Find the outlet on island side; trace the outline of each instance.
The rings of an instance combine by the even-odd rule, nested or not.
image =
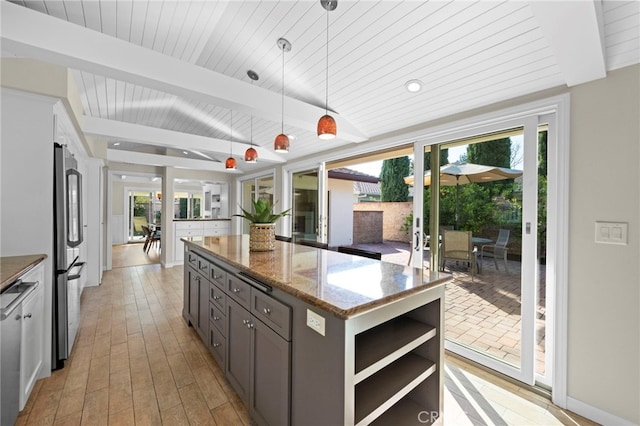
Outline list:
[[[325,337],[325,318],[307,308],[307,316],[306,325],[321,335]]]

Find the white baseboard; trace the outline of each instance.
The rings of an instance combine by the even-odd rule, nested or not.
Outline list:
[[[571,397],[567,396],[567,409],[573,412],[603,425],[630,426],[638,425],[637,424],[600,409],[587,404]]]

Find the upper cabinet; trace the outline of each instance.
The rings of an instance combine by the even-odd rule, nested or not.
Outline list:
[[[220,218],[229,218],[229,191],[227,183],[223,182],[223,183],[206,184],[203,188],[203,217],[215,219]]]

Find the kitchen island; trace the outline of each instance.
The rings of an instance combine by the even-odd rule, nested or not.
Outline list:
[[[419,269],[276,240],[275,251],[250,253],[248,236],[235,236],[183,238],[185,252],[183,316],[199,333],[235,390],[248,405],[251,416],[258,424],[299,425],[423,424],[435,422],[442,413],[443,385],[443,334],[444,284],[452,278],[435,270],[431,276]]]

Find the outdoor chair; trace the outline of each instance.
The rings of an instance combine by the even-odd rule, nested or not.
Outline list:
[[[378,260],[381,260],[382,253],[352,247],[344,246],[339,246],[337,251],[343,253],[348,254],[365,257]]]
[[[441,270],[444,271],[446,261],[461,261],[467,263],[471,272],[473,281],[474,273],[478,272],[477,255],[477,248],[472,245],[472,233],[469,231],[461,231],[445,230],[442,241],[441,252]]]
[[[495,244],[487,244],[481,246],[480,258],[481,262],[483,261],[485,256],[493,258],[496,270],[499,270],[498,265],[497,259],[500,258],[502,259],[504,263],[505,271],[508,272],[507,257],[507,245],[509,240],[510,234],[510,230],[506,229],[500,229],[499,234],[497,240]]]

